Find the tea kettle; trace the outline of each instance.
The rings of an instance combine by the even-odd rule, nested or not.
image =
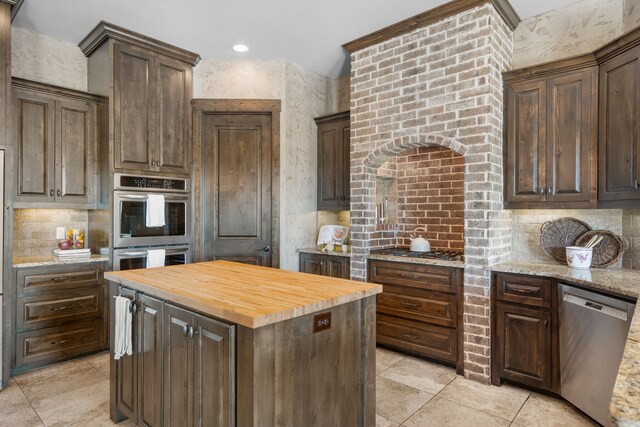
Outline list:
[[[417,252],[430,252],[430,245],[429,241],[424,238],[420,236],[416,237],[413,235],[411,235],[410,251]],[[426,231],[425,227],[418,227],[413,230],[413,233],[415,233],[418,231]]]

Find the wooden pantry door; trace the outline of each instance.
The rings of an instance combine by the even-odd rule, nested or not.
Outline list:
[[[200,224],[201,260],[226,260],[264,266],[277,266],[277,249],[274,244],[277,240],[274,231],[273,195],[278,194],[274,190],[274,154],[272,113],[268,112],[238,112],[200,111],[196,125],[200,143],[201,181],[199,186],[201,195]]]

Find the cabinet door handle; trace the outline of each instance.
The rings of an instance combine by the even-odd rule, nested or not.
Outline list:
[[[183,327],[183,336],[186,337],[188,336],[189,332],[189,326],[188,324],[184,324]]]
[[[552,187],[548,187],[547,189],[547,193],[548,195],[552,195],[553,194],[553,190]]]
[[[134,314],[137,312],[138,307],[136,303],[134,302],[132,302],[130,306],[130,311],[133,315]]]
[[[530,288],[521,287],[514,285],[507,285],[507,290],[510,290],[514,292],[525,294],[537,294],[538,292],[538,288],[534,289]]]
[[[52,197],[54,196],[54,190],[52,189],[51,188],[49,193],[51,198]]]
[[[638,180],[635,180],[634,185],[635,189],[638,189],[639,188],[639,184]]]
[[[65,306],[55,307],[50,308],[50,311],[55,311],[66,310],[75,308],[75,305],[69,305]]]
[[[543,324],[546,329],[548,325],[548,321],[546,318],[543,323]]]
[[[404,278],[416,279],[420,279],[420,276],[416,275],[413,275],[404,273],[400,273],[400,276]]]
[[[419,336],[405,333],[402,333],[401,336],[405,338],[416,340],[420,341],[420,337]]]
[[[56,192],[56,196],[59,197],[61,197],[61,190],[58,189]]]
[[[546,189],[543,185],[541,188],[541,195],[544,195],[546,191]]]
[[[408,307],[413,307],[417,308],[421,306],[420,305],[419,303],[413,303],[405,301],[401,301],[401,304]]]
[[[198,335],[198,331],[192,326],[190,326],[188,335],[189,339],[192,339],[195,338],[193,337]]]

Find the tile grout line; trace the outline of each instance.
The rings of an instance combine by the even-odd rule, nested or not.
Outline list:
[[[14,379],[16,385],[29,405],[36,415],[40,421],[42,425],[43,426],[47,426],[46,425],[41,417],[39,413],[33,405],[31,401],[26,395],[26,394],[20,385],[18,381]]]
[[[497,415],[489,413],[489,412],[480,409],[474,408],[466,404],[455,401],[446,397],[444,397],[440,396],[440,398],[459,405],[470,409],[476,411],[483,413],[492,417],[494,417],[505,421],[510,424],[514,421],[513,420],[509,420]],[[514,417],[514,420],[519,412],[519,411],[518,412]],[[525,401],[528,400],[528,396]]]
[[[518,410],[516,414],[511,422],[512,425],[513,423],[522,410],[525,405],[531,397],[533,393],[531,392],[529,392],[529,394],[523,403]]]

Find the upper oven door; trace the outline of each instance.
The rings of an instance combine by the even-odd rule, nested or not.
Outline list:
[[[145,193],[114,191],[114,248],[177,244],[188,244],[190,240],[190,199],[188,195],[172,194],[165,194],[165,225],[160,227],[146,227],[146,215],[147,197]]]

